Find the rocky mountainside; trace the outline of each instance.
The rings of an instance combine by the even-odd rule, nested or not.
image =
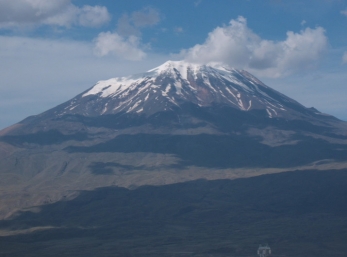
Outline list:
[[[217,64],[205,65],[168,61],[162,65],[142,74],[102,81],[68,101],[39,115],[32,116],[0,132],[0,183],[7,198],[1,197],[0,217],[8,216],[18,209],[75,197],[79,190],[91,190],[99,187],[115,185],[129,187],[150,184],[168,184],[202,178],[210,179],[247,177],[296,169],[339,169],[347,167],[347,123],[312,108],[308,108],[267,86],[246,71],[233,69]]]
[[[71,119],[71,116],[80,116],[93,118],[103,116],[111,119],[109,115],[149,118],[159,114],[169,115],[173,113],[185,114],[187,106],[202,110],[208,108],[216,107],[231,108],[235,111],[253,112],[265,118],[280,118],[288,120],[303,120],[322,124],[331,121],[338,121],[331,116],[321,113],[313,108],[307,108],[290,98],[272,89],[244,70],[238,70],[226,67],[219,64],[200,65],[179,61],[168,61],[162,65],[142,74],[110,79],[97,82],[93,87],[70,100],[48,111],[36,116],[31,116],[19,124],[24,125],[24,131],[33,132],[52,129],[56,126],[47,127],[49,122],[65,119]],[[232,121],[235,117],[229,116],[224,118]],[[37,127],[30,131],[29,128]]]
[[[132,113],[143,114],[147,116],[160,112],[173,110],[185,103],[190,103],[202,107],[210,106],[214,104],[220,104],[244,111],[255,110],[266,110],[269,118],[276,117],[299,118],[306,114],[321,114],[315,110],[308,110],[300,104],[268,87],[246,71],[231,69],[220,65],[202,66],[181,61],[169,61],[145,73],[131,76],[112,79],[98,82],[95,86],[64,104],[54,110],[54,115],[58,117],[69,114],[77,114],[87,116],[93,116],[122,113]]]

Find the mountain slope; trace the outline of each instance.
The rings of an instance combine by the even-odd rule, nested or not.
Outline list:
[[[145,73],[133,76],[113,79],[98,82],[94,87],[81,95],[71,100],[64,109],[64,111],[56,112],[56,115],[72,114],[81,114],[86,116],[90,116],[108,114],[115,114],[123,111],[127,113],[131,112],[142,113],[149,115],[161,111],[172,110],[185,102],[189,102],[201,106],[210,106],[212,103],[217,104],[222,104],[246,111],[256,109],[266,109],[268,113],[269,117],[285,116],[286,108],[295,105],[296,109],[305,109],[295,101],[276,92],[265,85],[247,72],[234,69],[229,69],[222,66],[200,66],[183,62],[175,62],[169,61],[160,66]],[[286,104],[285,107],[281,104]]]
[[[295,169],[339,169],[347,167],[347,124],[329,115],[323,114],[313,108],[308,108],[265,85],[249,73],[215,64],[205,65],[169,61],[158,67],[142,74],[102,81],[70,100],[41,114],[30,117],[0,132],[0,177],[6,198],[1,200],[0,216],[6,216],[18,209],[74,196],[80,190],[91,190],[98,187],[115,185],[129,187],[150,184],[167,184],[202,178],[210,179],[246,177]]]
[[[89,192],[83,192],[75,199],[43,206],[40,212],[23,212],[12,220],[0,221],[0,256],[81,256],[85,257],[104,256],[206,256],[256,256],[256,251],[260,243],[267,243],[271,246],[274,256],[294,256],[301,257],[314,256],[343,257],[347,250],[346,240],[347,234],[347,204],[347,170],[335,171],[322,171],[310,170],[260,176],[246,179],[206,181],[201,180],[162,186],[144,186],[132,190],[116,187],[102,188]]]
[[[188,103],[203,107],[214,105],[224,105],[243,111],[264,110],[269,118],[279,117],[289,119],[307,119],[307,117],[315,117],[322,118],[327,116],[312,108],[306,108],[294,100],[270,88],[246,71],[233,69],[218,64],[206,65],[199,65],[178,61],[168,61],[162,65],[147,72],[146,73],[100,81],[96,85],[67,102],[41,115],[52,118],[57,118],[66,115],[80,115],[89,117],[122,113],[134,113],[149,116],[159,112],[174,111],[178,108],[182,108],[183,104]]]

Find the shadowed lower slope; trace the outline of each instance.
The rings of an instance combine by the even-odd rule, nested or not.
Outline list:
[[[24,231],[30,228],[47,228],[47,230],[18,235],[0,237],[0,256],[155,256],[241,256],[253,256],[259,243],[269,243],[277,256],[342,256],[347,250],[346,244],[347,234],[347,170],[335,171],[298,171],[250,178],[246,179],[209,181],[201,180],[164,186],[145,186],[132,190],[114,187],[100,189],[83,193],[72,201],[64,201],[42,207],[41,211],[37,213],[25,212],[12,220],[0,222],[2,233],[6,230]]]

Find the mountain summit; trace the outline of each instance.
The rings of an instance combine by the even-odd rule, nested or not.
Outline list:
[[[181,61],[168,61],[162,65],[145,73],[133,76],[113,79],[99,82],[91,89],[82,95],[80,99],[83,99],[80,108],[85,109],[84,101],[89,102],[93,102],[94,110],[98,115],[107,114],[112,114],[124,111],[129,112],[144,113],[148,115],[161,111],[172,110],[183,103],[188,102],[201,106],[209,106],[212,104],[222,104],[246,111],[253,109],[266,109],[271,117],[276,116],[285,111],[280,101],[295,102],[278,94],[275,99],[266,93],[276,93],[247,72],[229,68],[219,65],[202,65],[202,66]],[[68,110],[77,108],[78,112],[79,105],[70,104],[67,108]]]
[[[246,71],[229,68],[220,64],[200,65],[179,61],[169,61],[142,74],[99,81],[94,86],[70,100],[41,114],[30,117],[0,132],[0,164],[4,198],[0,193],[0,217],[6,216],[21,208],[72,197],[80,190],[90,190],[101,187],[114,185],[128,187],[151,184],[166,184],[203,178],[211,179],[247,177],[273,172],[316,168],[327,169],[347,167],[347,124],[332,116],[323,114],[313,108],[307,108],[290,98],[270,88]]]
[[[189,103],[202,107],[214,105],[225,105],[242,111],[259,110],[265,110],[269,118],[277,117],[296,118],[303,117],[303,113],[321,114],[315,110],[311,111],[293,100],[267,86],[246,71],[229,68],[221,64],[199,65],[182,61],[168,61],[158,67],[141,74],[98,81],[95,86],[64,104],[55,110],[55,115],[60,116],[68,114],[77,114],[88,116],[115,114],[122,112],[144,114],[148,116],[158,112],[173,110],[177,108],[181,108],[182,104]]]
[[[221,109],[234,113],[224,117],[219,117],[228,122],[232,122],[235,126],[244,125],[244,119],[251,123],[273,119],[308,122],[325,126],[327,122],[339,122],[335,117],[321,113],[313,108],[307,108],[290,98],[267,86],[247,71],[234,69],[218,63],[214,63],[207,65],[200,65],[183,61],[168,61],[161,65],[144,73],[123,77],[114,78],[97,82],[93,87],[62,104],[41,114],[30,117],[19,123],[14,129],[10,129],[10,134],[17,133],[31,133],[56,129],[65,134],[69,134],[86,129],[85,125],[94,127],[101,122],[107,127],[119,124],[118,128],[133,127],[150,123],[155,119],[156,127],[164,125],[186,124],[182,128],[189,126],[200,120],[205,127],[217,127],[210,122],[206,122],[206,118],[197,117],[197,111],[201,114],[207,111],[214,115]],[[78,121],[79,125],[70,126],[73,121]],[[69,121],[70,125],[61,124],[62,121]]]

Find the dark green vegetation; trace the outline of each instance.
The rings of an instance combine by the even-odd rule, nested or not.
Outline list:
[[[163,186],[146,186],[131,190],[117,187],[104,188],[82,193],[76,199],[43,206],[41,211],[37,213],[25,212],[12,220],[0,222],[0,229],[25,229],[33,227],[54,226],[55,229],[14,236],[0,237],[0,256],[85,256],[225,256],[255,256],[258,244],[269,243],[276,256],[294,256],[298,257],[317,256],[328,257],[347,256],[347,170],[321,171],[296,171],[245,179],[208,181],[202,180]]]

